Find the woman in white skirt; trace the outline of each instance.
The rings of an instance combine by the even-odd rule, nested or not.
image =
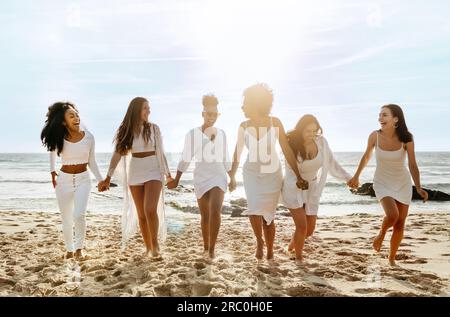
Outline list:
[[[99,182],[102,180],[95,157],[95,141],[93,135],[86,130],[80,128],[80,119],[78,111],[72,103],[66,102],[58,102],[49,107],[45,124],[41,134],[41,139],[44,145],[50,153],[50,170],[62,220],[62,227],[66,250],[66,258],[72,258],[75,254],[75,258],[83,258],[83,251],[86,232],[86,212],[91,186],[90,174],[87,170],[88,166]],[[61,157],[62,168],[56,173],[56,163],[57,155]]]
[[[287,161],[291,165],[296,176],[297,186],[307,188],[307,183],[300,176],[293,152],[289,146],[282,123],[278,118],[270,116],[273,100],[272,90],[265,84],[256,84],[244,90],[244,100],[242,109],[248,120],[241,123],[238,132],[238,138],[233,158],[232,168],[230,172],[230,192],[236,188],[235,174],[237,170],[244,145],[248,148],[248,156],[243,168],[243,178],[248,207],[244,214],[248,215],[256,238],[257,245],[256,256],[258,260],[263,258],[264,241],[263,234],[265,239],[267,250],[267,259],[272,261],[275,232],[274,217],[280,197],[283,179],[280,162],[276,150],[276,145],[278,141]]]
[[[194,189],[201,215],[201,227],[204,247],[204,251],[212,260],[215,255],[215,246],[218,235],[221,222],[221,212],[225,193],[227,189],[227,173],[230,169],[231,165],[228,154],[226,136],[224,131],[214,126],[219,115],[218,108],[218,99],[213,95],[205,95],[202,100],[203,108],[202,116],[204,121],[202,126],[193,129],[188,132],[185,137],[185,141],[181,159],[178,165],[177,174],[174,181],[168,184],[168,188],[172,189],[177,187],[183,173],[187,171],[191,161],[194,157],[195,163],[193,174]]]
[[[122,217],[122,244],[136,232],[136,211],[139,225],[146,248],[146,254],[155,257],[159,257],[160,253],[158,234],[163,241],[166,233],[164,207],[163,183],[166,176],[170,181],[171,177],[164,151],[161,134],[158,126],[148,121],[150,110],[149,102],[144,98],[136,97],[130,103],[125,116],[115,136],[115,151],[111,159],[109,170],[106,178],[99,188],[100,191],[109,189],[110,181],[118,164],[122,160],[122,167],[124,187],[124,209]],[[133,205],[129,199],[128,190],[130,190],[134,203]],[[127,156],[131,152],[131,159]]]
[[[296,176],[288,164],[286,164],[285,171],[285,176],[282,191],[282,195],[285,207],[289,209],[294,221],[296,228],[288,249],[290,252],[294,250],[296,255],[295,260],[301,262],[303,259],[303,250],[305,239],[314,233],[321,195],[325,186],[328,173],[338,179],[347,182],[351,177],[339,164],[335,159],[326,139],[322,135],[323,131],[317,119],[311,115],[305,115],[299,120],[294,130],[288,132],[287,136],[289,144],[297,158],[297,162],[302,178],[308,182],[309,186],[308,190],[301,190],[296,187]]]
[[[359,178],[362,171],[369,161],[374,148],[376,153],[376,169],[373,182],[374,191],[384,210],[385,216],[379,233],[373,243],[373,248],[379,252],[388,229],[394,227],[390,245],[389,264],[395,265],[396,254],[403,238],[405,223],[412,197],[412,177],[418,193],[426,203],[429,194],[421,188],[420,173],[416,162],[413,137],[407,127],[402,109],[398,105],[390,104],[382,107],[379,116],[379,121],[381,129],[370,134],[366,151],[353,178],[348,182],[349,186],[355,188],[359,186]],[[405,164],[406,156],[408,156],[409,172]]]

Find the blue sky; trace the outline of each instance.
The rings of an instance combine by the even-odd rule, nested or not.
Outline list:
[[[234,141],[238,125],[243,118],[240,108],[243,88],[256,82],[266,82],[273,88],[275,96],[273,115],[280,117],[287,129],[291,129],[302,114],[311,113],[317,116],[333,149],[337,151],[363,151],[369,133],[378,127],[377,118],[380,106],[387,103],[399,103],[404,109],[408,124],[416,139],[416,148],[420,151],[436,150],[450,151],[450,88],[450,4],[446,1],[361,1],[280,1],[276,0],[186,1],[143,1],[139,0],[93,1],[42,1],[6,0],[0,2],[0,108],[3,121],[0,127],[2,152],[44,152],[38,140],[47,108],[55,100],[70,100],[77,104],[83,120],[96,137],[98,152],[110,151],[113,134],[124,114],[129,101],[135,96],[144,96],[151,100],[152,120],[160,125],[168,151],[181,151],[184,132],[201,123],[201,95],[212,91],[219,97],[221,116],[217,124],[226,130],[230,140]]]

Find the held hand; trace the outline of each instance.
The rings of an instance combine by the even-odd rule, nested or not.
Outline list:
[[[52,184],[55,189],[57,185],[57,183],[56,178],[57,174],[56,172],[52,172],[51,174],[52,178]]]
[[[419,195],[423,198],[423,202],[426,203],[428,200],[428,192],[421,188],[418,188],[416,189]]]
[[[230,181],[228,187],[229,187],[229,191],[232,192],[236,189],[236,181],[234,177],[230,178]]]
[[[99,183],[98,181],[98,187],[97,185],[98,191],[98,192],[102,192],[106,190],[105,184],[104,181],[100,181]]]
[[[347,184],[350,188],[357,189],[359,186],[359,178],[354,176],[354,177],[351,178],[347,183]]]
[[[176,180],[172,178],[168,178],[167,181],[166,185],[168,189],[173,189],[177,188],[178,184],[178,180],[177,182]]]
[[[305,180],[301,178],[298,178],[296,184],[297,188],[303,190],[307,190],[309,188],[309,184],[308,181]]]

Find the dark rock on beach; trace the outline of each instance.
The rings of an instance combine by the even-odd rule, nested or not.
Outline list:
[[[350,190],[353,194],[358,195],[365,195],[373,197],[375,197],[375,193],[373,187],[373,183],[365,183],[362,185],[357,189],[352,189]],[[428,192],[430,202],[431,201],[450,201],[450,195],[446,193],[439,191],[427,189],[423,189]],[[422,197],[417,193],[416,188],[417,187],[413,186],[413,195],[412,199],[415,200],[422,200]]]

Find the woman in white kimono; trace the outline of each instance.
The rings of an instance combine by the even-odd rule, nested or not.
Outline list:
[[[137,230],[137,217],[144,242],[146,246],[146,255],[150,254],[154,257],[158,257],[160,253],[158,234],[161,240],[165,240],[166,229],[165,224],[163,183],[166,177],[171,180],[170,173],[164,151],[161,134],[158,126],[148,121],[150,110],[149,103],[145,98],[137,97],[131,101],[126,114],[115,136],[115,151],[111,159],[107,177],[99,187],[100,191],[109,189],[110,181],[118,164],[122,160],[122,166],[121,170],[123,178],[124,198],[124,209],[122,217],[122,238],[123,248],[127,239],[133,236]],[[130,195],[134,199],[134,205],[130,200]],[[131,152],[131,159],[127,156]]]
[[[193,174],[194,189],[201,215],[201,226],[204,248],[204,252],[212,259],[215,255],[215,246],[221,222],[221,212],[225,193],[227,189],[227,172],[231,169],[231,165],[228,155],[226,136],[224,131],[214,126],[219,114],[217,106],[218,102],[217,98],[213,95],[205,95],[202,100],[203,108],[202,116],[204,121],[202,126],[193,129],[186,133],[184,147],[181,159],[178,165],[176,178],[171,182],[167,184],[168,188],[172,189],[177,187],[183,173],[186,172],[192,159],[195,158],[195,168]]]
[[[276,144],[279,143],[287,161],[291,165],[296,176],[296,181],[298,188],[307,188],[307,184],[301,177],[296,164],[295,157],[288,143],[282,123],[278,118],[270,116],[273,100],[272,90],[265,83],[251,86],[244,91],[244,100],[242,110],[248,120],[241,123],[238,132],[238,138],[233,158],[232,168],[230,172],[230,192],[236,188],[235,174],[237,170],[244,145],[248,148],[248,156],[243,168],[243,178],[248,208],[244,214],[248,215],[257,241],[256,256],[258,260],[263,259],[264,247],[263,234],[265,239],[267,251],[267,259],[272,261],[275,232],[275,226],[274,221],[276,209],[280,198],[283,179],[280,162],[276,150]]]
[[[338,163],[335,159],[326,139],[322,135],[322,129],[317,119],[311,115],[305,115],[298,122],[294,130],[290,131],[287,135],[289,143],[297,159],[298,168],[300,171],[302,178],[308,181],[309,187],[306,191],[296,188],[296,176],[288,164],[286,164],[285,171],[285,178],[283,183],[282,194],[285,207],[289,209],[295,223],[296,228],[289,246],[289,251],[295,250],[296,255],[295,259],[300,263],[303,259],[303,250],[305,239],[314,233],[319,206],[320,198],[326,182],[328,173],[340,180],[347,182],[351,177]]]

